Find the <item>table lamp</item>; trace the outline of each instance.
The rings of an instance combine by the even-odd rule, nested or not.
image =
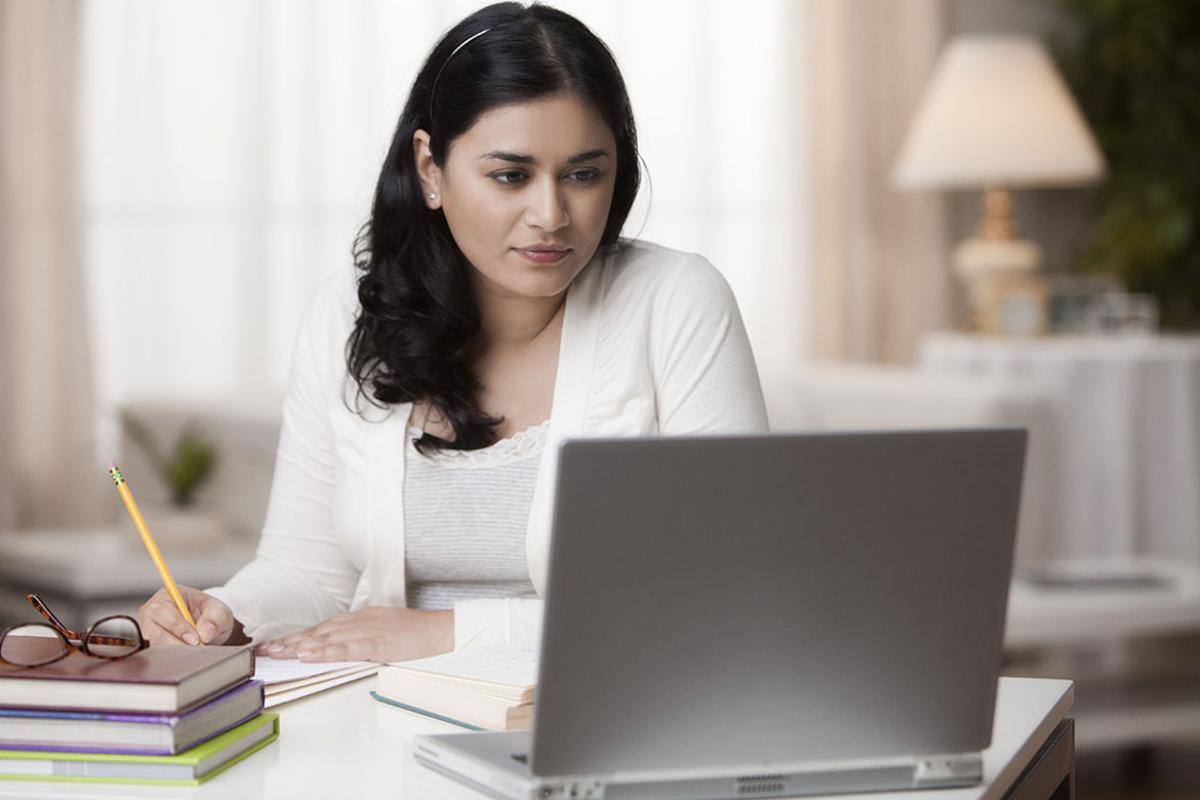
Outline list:
[[[1035,332],[1044,322],[1044,287],[1040,314],[1026,303],[1004,307],[1004,288],[1028,283],[1042,261],[1038,246],[1019,237],[1013,221],[1010,188],[1082,185],[1099,179],[1105,171],[1104,159],[1079,109],[1040,42],[1024,36],[969,35],[954,38],[942,52],[892,171],[892,184],[901,189],[983,189],[983,218],[974,236],[956,245],[953,256],[955,268],[967,285],[976,328],[984,331]]]

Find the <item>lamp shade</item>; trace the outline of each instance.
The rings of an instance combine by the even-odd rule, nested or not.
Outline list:
[[[894,167],[892,182],[901,189],[1048,186],[1064,186],[1093,182],[1104,174],[1104,160],[1083,116],[1042,45],[1036,39],[1013,36],[961,36],[951,41],[940,57]]]

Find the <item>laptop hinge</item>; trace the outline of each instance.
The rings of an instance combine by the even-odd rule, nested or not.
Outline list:
[[[539,784],[535,795],[538,800],[603,800],[605,796],[605,787],[603,782],[598,779],[567,779]]]
[[[983,767],[981,754],[959,754],[940,756],[924,757],[917,760],[914,772],[913,788],[933,788],[960,785],[977,782],[982,779]]]

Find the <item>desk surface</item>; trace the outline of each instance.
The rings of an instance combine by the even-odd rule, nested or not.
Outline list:
[[[413,734],[460,731],[453,727],[375,702],[367,693],[375,685],[373,677],[280,707],[280,740],[198,788],[171,788],[138,786],[0,781],[0,798],[62,797],[79,798],[219,798],[226,800],[269,798],[404,798],[426,800],[477,800],[481,797],[421,768],[409,756],[409,741]],[[1004,678],[1000,682],[992,746],[984,753],[985,783],[965,789],[856,796],[862,798],[896,797],[905,800],[989,800],[1002,797],[1061,720],[1065,718],[1073,701],[1072,683],[1059,680]]]

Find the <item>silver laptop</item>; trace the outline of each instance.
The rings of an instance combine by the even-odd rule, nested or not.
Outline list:
[[[726,799],[969,785],[982,779],[981,751],[990,743],[1026,438],[1022,429],[568,441],[560,450],[534,730],[414,736],[413,753],[418,762],[490,797],[538,800],[590,798]]]

